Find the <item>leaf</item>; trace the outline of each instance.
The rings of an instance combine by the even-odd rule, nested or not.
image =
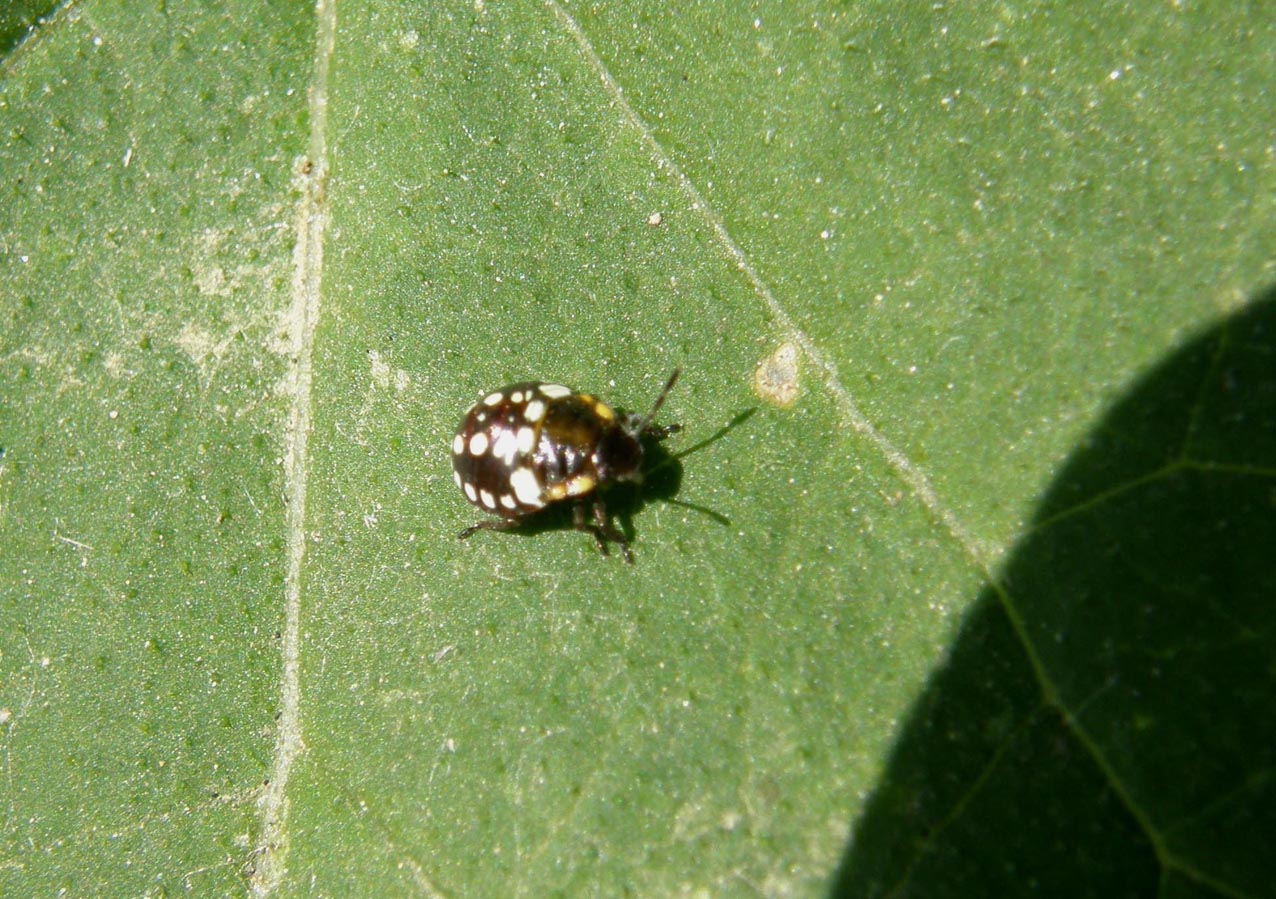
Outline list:
[[[1159,885],[1170,893],[1269,893],[1264,845],[1273,825],[1270,776],[1276,740],[1269,709],[1274,635],[1263,611],[1276,589],[1272,560],[1272,493],[1267,484],[1276,454],[1276,377],[1271,336],[1276,328],[1276,292],[1261,301],[1201,337],[1142,379],[1095,430],[1093,439],[1073,456],[1044,500],[1036,525],[1017,547],[1000,586],[988,590],[967,620],[946,666],[929,685],[893,758],[890,777],[868,807],[840,876],[836,896],[891,894],[961,895],[977,873],[989,894],[1021,890],[1025,873],[1064,895],[1146,895]]]
[[[0,696],[6,808],[0,893],[363,895],[729,895],[1022,890],[1067,871],[1072,894],[1188,890],[1260,894],[1269,880],[1245,822],[1261,834],[1271,734],[1254,708],[1271,690],[1271,633],[1261,619],[1270,443],[1235,422],[1265,420],[1262,392],[1228,408],[1224,360],[1261,360],[1260,312],[1227,326],[1250,350],[1200,334],[1270,286],[1275,161],[1252,95],[1276,75],[1271,14],[1137,5],[1035,10],[826,5],[320,4],[317,16],[245,3],[197,9],[92,2],[64,8],[0,62],[3,273],[0,277]],[[645,494],[618,498],[637,564],[599,558],[587,536],[556,528],[454,539],[476,514],[451,486],[447,448],[459,415],[479,393],[520,377],[552,377],[641,411],[676,365],[684,371],[660,418],[685,425]],[[1225,536],[1197,541],[1195,508],[1229,523]],[[1158,577],[1158,546],[1184,546],[1171,576]],[[1159,446],[1166,431],[1199,439],[1181,452]]]
[[[30,34],[41,20],[55,10],[56,4],[51,0],[13,0],[0,9],[0,52],[8,53],[26,36]]]
[[[87,3],[65,9],[3,62],[0,102],[4,199],[0,201],[0,448],[0,717],[3,721],[3,828],[0,895],[242,894],[260,826],[256,800],[270,768],[279,684],[286,537],[281,465],[290,358],[286,322],[296,204],[292,168],[305,149],[304,90],[312,48],[311,23],[247,8],[214,12],[133,4]]]

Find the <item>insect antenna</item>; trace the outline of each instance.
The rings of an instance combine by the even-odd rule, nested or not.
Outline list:
[[[648,414],[643,418],[637,428],[636,433],[641,434],[648,431],[651,424],[677,380],[681,369],[675,368],[671,374]]]

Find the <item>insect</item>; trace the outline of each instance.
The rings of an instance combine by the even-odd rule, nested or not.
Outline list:
[[[454,480],[471,503],[500,517],[481,521],[458,534],[463,540],[480,529],[507,530],[517,528],[527,517],[552,504],[571,503],[573,527],[591,533],[600,551],[606,556],[608,541],[618,544],[627,563],[633,561],[625,536],[611,524],[600,490],[616,483],[641,483],[645,440],[660,441],[681,429],[679,425],[658,426],[652,422],[678,378],[679,370],[674,370],[646,416],[620,413],[597,398],[559,384],[533,381],[514,383],[486,395],[466,413],[452,441]]]

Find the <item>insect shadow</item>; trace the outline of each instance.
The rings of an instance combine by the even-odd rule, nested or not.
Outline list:
[[[658,501],[682,507],[701,514],[723,527],[732,524],[727,516],[705,506],[677,499],[682,483],[684,458],[704,450],[726,437],[731,431],[747,422],[758,411],[756,406],[739,412],[722,428],[691,446],[672,452],[666,442],[648,437],[643,439],[644,454],[643,477],[642,482],[622,482],[604,487],[601,496],[609,516],[631,545],[635,543],[634,517],[650,502]],[[556,503],[528,516],[509,530],[514,534],[535,535],[547,532],[574,529],[572,503]],[[625,410],[617,409],[622,416]]]

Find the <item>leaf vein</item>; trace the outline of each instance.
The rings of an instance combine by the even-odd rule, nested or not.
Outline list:
[[[621,87],[574,18],[555,0],[545,0],[546,5],[578,47],[585,61],[598,77],[626,122],[638,133],[659,167],[670,173],[694,210],[700,214],[711,229],[718,243],[744,276],[791,341],[798,345],[821,375],[826,388],[833,397],[844,419],[854,432],[866,439],[884,458],[888,465],[916,496],[926,510],[958,543],[968,558],[991,580],[988,555],[952,510],[941,501],[928,476],[922,471],[872,423],[860,409],[842,383],[835,365],[816,345],[814,340],[796,324],[695,184],[660,143],[651,129],[627,100]]]

